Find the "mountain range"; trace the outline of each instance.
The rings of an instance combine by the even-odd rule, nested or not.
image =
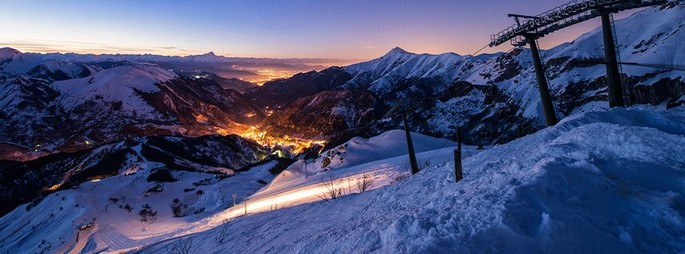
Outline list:
[[[377,59],[354,64],[304,72],[258,85],[236,78],[227,78],[219,65],[234,64],[240,59],[219,57],[212,53],[187,57],[170,57],[147,55],[96,55],[23,53],[11,48],[0,48],[0,202],[4,203],[0,229],[12,228],[21,234],[3,234],[0,244],[11,243],[17,250],[30,245],[36,251],[105,249],[122,250],[133,247],[130,237],[146,238],[148,230],[156,235],[143,244],[165,239],[191,221],[197,223],[222,221],[219,215],[229,208],[228,189],[242,201],[254,193],[274,191],[276,196],[304,186],[334,169],[361,170],[366,163],[383,172],[386,161],[394,170],[402,165],[403,133],[393,130],[403,126],[402,117],[388,112],[404,112],[409,129],[416,133],[422,166],[426,168],[437,154],[442,164],[452,157],[452,150],[440,150],[453,144],[457,127],[474,154],[476,145],[502,145],[545,128],[530,52],[527,48],[515,48],[508,52],[474,55],[412,53],[397,47]],[[680,107],[685,103],[685,72],[676,68],[685,62],[685,3],[644,9],[615,23],[620,61],[638,63],[644,66],[624,65],[621,70],[625,101],[634,108],[647,107],[661,109]],[[601,28],[596,29],[572,41],[541,52],[558,117],[572,119],[581,114],[582,124],[605,123],[584,112],[608,108]],[[67,245],[74,228],[60,228],[55,232],[67,233],[49,244],[39,239],[51,226],[53,215],[82,226],[76,235],[96,223],[86,216],[104,217],[106,222],[118,220],[103,215],[127,211],[124,221],[136,227],[102,225],[98,240]],[[596,115],[625,117],[632,127],[641,114],[620,111]],[[550,131],[571,139],[572,120]],[[154,217],[152,207],[172,206],[158,216],[163,223],[152,224],[147,216]],[[258,207],[278,206],[268,195]],[[258,58],[255,62],[281,66],[282,62]],[[647,114],[650,120],[678,114]],[[544,140],[544,133],[523,140]],[[488,175],[487,165],[479,165],[482,175]],[[383,177],[384,185],[394,182],[389,175]],[[301,58],[293,63],[307,65],[307,60]],[[21,231],[29,224],[37,230]],[[102,191],[109,200],[95,196]],[[501,148],[511,155],[516,149]],[[391,140],[376,144],[383,137]],[[481,156],[483,162],[491,157]]]
[[[267,82],[264,86],[248,90],[245,94],[263,105],[280,108],[276,115],[313,114],[320,115],[321,111],[311,112],[305,108],[329,108],[327,116],[345,117],[336,108],[351,106],[344,99],[335,106],[315,107],[321,97],[330,95],[331,91],[356,90],[370,93],[378,102],[359,111],[383,111],[399,105],[408,108],[411,130],[452,139],[458,126],[465,130],[467,142],[484,144],[503,143],[543,128],[542,112],[529,49],[516,48],[508,52],[473,56],[463,56],[452,53],[436,55],[411,53],[396,47],[382,57],[370,61],[343,67],[334,67],[317,72],[301,73],[289,79]],[[621,70],[625,99],[630,105],[647,104],[674,107],[685,103],[684,72],[674,67],[685,61],[682,54],[672,53],[685,51],[680,38],[685,38],[683,5],[671,5],[667,7],[652,8],[636,13],[626,19],[615,21],[620,61],[667,66],[660,68],[624,65]],[[593,108],[608,108],[605,81],[605,67],[600,63],[603,59],[602,36],[600,27],[575,40],[542,52],[547,77],[549,81],[557,113],[561,117]],[[340,135],[340,130],[373,126],[382,130],[389,127],[378,126],[383,114],[379,114],[375,119],[360,121],[347,121],[333,130],[316,122],[317,117],[298,117],[300,123],[270,121],[271,126],[308,126],[307,135],[318,133],[325,137]],[[288,135],[296,135],[302,130],[294,130]]]

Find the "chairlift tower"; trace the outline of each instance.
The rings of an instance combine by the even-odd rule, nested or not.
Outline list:
[[[557,119],[539,51],[536,40],[555,31],[601,16],[603,33],[609,100],[610,107],[624,107],[616,49],[616,39],[614,35],[612,14],[625,10],[667,4],[670,0],[575,0],[535,16],[509,14],[517,23],[496,34],[491,35],[490,47],[498,46],[508,41],[518,47],[530,45],[531,53],[535,70],[542,104],[546,119],[547,125],[551,126],[557,123]]]

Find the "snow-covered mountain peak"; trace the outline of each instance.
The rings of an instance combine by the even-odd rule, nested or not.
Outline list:
[[[377,94],[384,94],[390,91],[394,90],[395,84],[402,80],[411,79],[434,78],[439,79],[442,85],[449,83],[455,78],[461,65],[464,61],[465,57],[452,53],[446,53],[437,55],[427,54],[420,54],[410,53],[398,47],[397,46],[381,57],[365,62],[352,65],[345,67],[345,70],[354,76],[351,80],[347,82],[346,86],[350,88],[359,88],[366,89]]]
[[[2,47],[4,48],[0,48],[0,61],[8,59],[11,59],[17,55],[23,54],[21,52],[15,49],[8,47]]]
[[[410,52],[409,52],[399,47],[393,47],[389,52],[385,54],[385,56],[398,55],[415,54]]]
[[[124,102],[122,110],[129,111],[134,111],[153,112],[153,109],[139,97],[134,95],[138,92],[152,93],[160,91],[157,85],[179,77],[176,73],[157,67],[136,65],[138,66],[122,66],[106,69],[87,77],[78,79],[73,79],[55,82],[53,85],[66,97],[63,99],[67,105],[76,106],[83,102],[100,98],[105,101],[114,102],[119,101]]]
[[[223,61],[227,60],[225,57],[217,55],[212,51],[209,52],[204,54],[196,55],[190,55],[183,58],[188,59],[194,61],[206,62],[219,61]]]

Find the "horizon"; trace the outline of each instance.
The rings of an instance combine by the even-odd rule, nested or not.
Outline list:
[[[376,1],[336,2],[281,1],[259,2],[212,2],[201,6],[178,1],[162,2],[111,1],[94,3],[87,1],[54,1],[45,3],[36,1],[6,2],[0,16],[0,44],[23,52],[38,53],[86,54],[105,55],[111,54],[177,56],[201,55],[210,52],[226,57],[284,59],[323,59],[359,62],[377,58],[396,46],[417,54],[436,54],[453,53],[469,56],[489,42],[489,36],[513,24],[513,19],[506,17],[507,13],[538,14],[566,2],[562,0],[547,1],[537,0],[523,6],[508,2],[493,5],[494,1],[429,1],[402,2]],[[599,26],[599,20],[590,20],[572,28],[540,39],[541,48],[547,49],[573,40]],[[481,53],[506,52],[512,46],[503,46],[484,49]],[[617,14],[617,18],[625,17],[635,11]]]
[[[295,57],[291,58],[257,57],[245,56],[234,56],[217,54],[211,50],[205,53],[182,55],[168,55],[153,53],[82,53],[67,51],[69,52],[51,51],[42,52],[34,51],[23,51],[10,46],[0,46],[0,49],[5,48],[16,50],[23,54],[28,54],[49,55],[53,54],[60,55],[68,55],[72,54],[85,56],[89,55],[96,56],[149,56],[172,57],[184,58],[185,57],[196,57],[210,55],[217,57],[233,59],[263,59],[286,60],[311,60],[315,61],[336,60],[341,60],[350,61],[356,63],[355,61],[367,61],[382,57],[387,54],[396,49],[399,49],[408,54],[425,55],[423,54],[432,55],[455,54],[461,56],[475,56],[483,54],[490,54],[507,53],[503,51],[489,52],[481,52],[475,55],[465,54],[461,54],[454,52],[431,53],[427,52],[416,52],[410,51],[398,46],[395,46],[388,49],[382,54],[370,59],[346,59],[324,58],[299,58]]]
[[[685,0],[254,0],[0,0],[0,204],[0,253],[272,253],[459,253],[649,252],[685,253],[685,155]]]

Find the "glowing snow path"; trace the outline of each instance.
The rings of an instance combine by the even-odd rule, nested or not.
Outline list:
[[[271,183],[247,198],[247,202],[241,202],[230,208],[215,214],[205,219],[170,230],[166,234],[131,237],[136,243],[123,249],[117,249],[113,245],[111,250],[121,251],[138,249],[149,244],[167,239],[203,232],[221,225],[237,217],[277,210],[312,202],[323,201],[323,197],[332,189],[339,189],[343,195],[358,193],[357,183],[371,179],[373,183],[369,190],[378,188],[388,185],[401,178],[409,176],[408,160],[406,152],[406,145],[402,131],[394,130],[369,139],[355,138],[345,144],[322,153],[323,157],[313,160],[306,161],[302,160],[296,162],[276,177]],[[417,153],[418,160],[423,166],[443,164],[453,161],[454,143],[447,140],[434,138],[414,133],[413,137]],[[474,147],[465,147],[465,156],[473,155],[476,151]],[[332,162],[326,167],[322,169],[322,162],[326,156]],[[366,176],[367,180],[362,180]]]

